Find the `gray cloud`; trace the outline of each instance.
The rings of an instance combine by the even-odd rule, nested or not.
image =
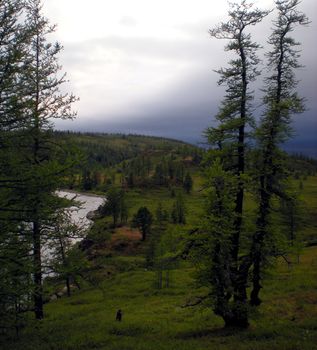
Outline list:
[[[71,75],[77,76],[72,86],[80,91],[81,86],[86,84],[86,90],[91,95],[95,94],[100,103],[93,103],[83,110],[79,109],[79,116],[75,123],[62,122],[57,124],[57,128],[111,132],[126,132],[165,136],[182,139],[192,142],[200,141],[202,132],[207,126],[213,123],[213,117],[216,113],[223,94],[223,88],[217,86],[217,75],[212,70],[225,66],[228,58],[223,49],[225,42],[210,39],[206,30],[215,24],[206,22],[180,25],[177,28],[184,33],[184,38],[170,39],[147,37],[126,37],[113,35],[75,43],[65,43],[66,48],[62,58],[64,65]],[[307,99],[307,112],[297,117],[294,123],[296,137],[286,146],[288,150],[305,152],[317,157],[316,147],[317,76],[316,72],[317,50],[314,45],[317,29],[315,21],[317,4],[314,0],[302,2],[303,9],[313,21],[308,28],[300,28],[294,31],[296,38],[302,42],[302,53],[301,62],[306,66],[298,71],[299,93]],[[254,30],[254,36],[263,46],[267,40],[266,36],[271,26],[272,16]],[[103,100],[116,98],[120,99],[117,110],[109,110],[103,106]],[[117,76],[111,78],[97,69],[106,69],[119,63]],[[127,16],[120,19],[123,26],[138,26],[137,20]],[[88,95],[84,94],[80,99],[88,106]],[[89,83],[80,78],[84,74],[91,78]],[[150,79],[154,79],[152,85],[153,90],[149,91],[148,84]],[[161,74],[164,78],[171,76],[167,83],[159,79]],[[131,78],[121,81],[125,74],[131,74]],[[261,87],[261,80],[253,86],[257,89]],[[262,67],[265,76],[265,60]],[[113,95],[113,91],[118,91],[117,95]]]

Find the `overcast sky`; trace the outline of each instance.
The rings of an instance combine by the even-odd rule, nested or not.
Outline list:
[[[212,70],[227,66],[228,56],[223,50],[226,41],[213,39],[208,35],[208,29],[225,20],[228,8],[226,0],[89,0],[44,0],[44,12],[51,22],[58,24],[55,38],[63,44],[64,50],[60,58],[64,70],[67,71],[70,82],[66,88],[76,94],[80,99],[75,108],[78,112],[78,118],[72,122],[57,123],[56,128],[89,131],[137,133],[171,137],[193,142],[201,140],[202,131],[212,123],[224,90],[217,86],[217,74]],[[316,116],[317,106],[317,57],[316,38],[317,0],[303,0],[300,7],[309,17],[312,22],[309,27],[296,29],[294,35],[302,44],[301,63],[305,65],[298,73],[300,93],[307,98],[308,111],[295,119],[296,138],[288,145],[289,149],[302,151],[308,154],[317,156],[316,134],[317,130]],[[254,39],[265,45],[274,15],[271,15],[253,30]],[[261,8],[273,8],[274,4],[272,0],[254,1]],[[265,76],[265,62],[263,62],[263,73]]]

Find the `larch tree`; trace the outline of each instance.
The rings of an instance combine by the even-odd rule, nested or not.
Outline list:
[[[280,146],[290,135],[291,116],[304,110],[303,99],[296,93],[297,80],[295,76],[295,70],[300,67],[298,46],[301,45],[290,35],[295,26],[308,24],[308,17],[298,10],[299,0],[275,0],[278,13],[277,19],[274,23],[274,28],[269,40],[272,49],[267,55],[270,75],[266,80],[266,85],[264,101],[266,109],[257,132],[258,151],[258,190],[259,206],[256,223],[256,231],[253,237],[253,243],[251,251],[251,255],[253,266],[253,288],[251,294],[251,305],[258,305],[262,302],[259,297],[263,269],[266,263],[265,248],[265,240],[270,235],[272,202],[274,196],[283,197],[287,200],[287,196],[283,188],[283,181],[287,176],[285,168],[283,164]]]
[[[214,311],[224,319],[226,326],[248,327],[248,315],[247,294],[248,270],[250,266],[250,259],[242,254],[246,244],[240,242],[246,237],[243,233],[244,195],[246,183],[246,130],[252,123],[251,102],[253,98],[253,93],[248,86],[259,76],[258,66],[259,60],[256,53],[260,46],[251,39],[249,28],[259,23],[269,12],[255,8],[246,1],[242,0],[238,3],[230,4],[229,20],[210,30],[210,35],[215,38],[228,40],[225,50],[231,52],[234,56],[229,63],[229,67],[218,70],[220,76],[219,85],[226,86],[226,94],[216,118],[218,125],[206,130],[207,139],[213,148],[207,157],[207,164],[218,169],[217,173],[207,171],[207,186],[212,186],[211,193],[215,200],[206,206],[207,221],[204,226],[209,235],[204,245],[210,245],[210,251],[204,264],[210,264],[207,270],[211,274],[218,270],[218,278],[205,275],[204,279],[209,286],[212,281],[211,297],[213,301]],[[225,225],[222,230],[220,223],[226,219]],[[206,271],[206,267],[202,269]]]
[[[171,218],[173,223],[176,224],[186,224],[186,211],[184,199],[181,193],[180,192],[176,194],[176,199],[173,204],[171,214]]]
[[[189,172],[187,172],[184,179],[183,186],[183,187],[187,194],[189,194],[191,191],[193,187],[193,180]]]
[[[238,177],[237,195],[235,200],[236,204],[235,234],[233,238],[233,258],[237,261],[240,234],[242,223],[244,192],[244,183],[243,176],[245,172],[246,144],[246,128],[252,124],[253,120],[251,113],[251,102],[254,97],[254,92],[249,90],[249,84],[254,81],[260,73],[258,69],[259,60],[256,54],[256,52],[261,46],[251,40],[251,34],[246,32],[250,26],[253,26],[260,22],[270,12],[257,9],[253,9],[253,4],[248,4],[246,0],[243,0],[239,3],[230,4],[231,8],[229,12],[229,21],[221,24],[214,29],[210,30],[210,34],[213,38],[230,40],[224,50],[231,51],[237,56],[229,62],[230,67],[216,71],[221,76],[217,84],[226,86],[226,94],[219,112],[216,117],[218,126],[207,129],[207,137],[210,143],[217,146],[220,152],[218,153],[224,160],[225,168],[229,170]]]
[[[21,130],[26,124],[26,119],[24,113],[24,91],[25,85],[22,78],[24,65],[31,36],[31,31],[26,27],[25,22],[21,18],[25,13],[25,1],[10,0],[8,1],[0,1],[0,163],[1,167],[0,180],[0,207],[1,213],[7,216],[11,214],[16,218],[18,214],[18,209],[9,201],[11,190],[18,187],[21,180],[16,178],[15,174],[19,171],[19,161],[17,158],[16,146],[21,138]]]
[[[16,0],[0,0],[0,7],[0,301],[0,328],[9,328],[14,326],[18,332],[21,322],[21,312],[28,306],[28,296],[31,290],[31,280],[30,276],[31,268],[29,261],[29,242],[25,237],[25,226],[23,219],[25,211],[19,200],[17,193],[22,188],[22,184],[19,154],[16,147],[21,139],[21,130],[26,124],[26,119],[23,113],[24,105],[23,92],[24,88],[23,75],[23,68],[31,35],[23,20],[25,2]]]
[[[37,0],[13,1],[0,1],[0,67],[0,161],[1,169],[0,182],[1,256],[7,261],[0,273],[6,277],[6,282],[11,275],[13,285],[18,280],[15,276],[19,270],[21,290],[25,284],[25,294],[31,292],[33,296],[33,308],[37,319],[43,318],[42,261],[42,248],[49,238],[44,233],[46,228],[52,226],[52,218],[57,209],[62,206],[62,201],[57,198],[54,193],[76,161],[73,151],[56,143],[52,133],[54,120],[60,118],[72,118],[71,104],[76,100],[75,96],[61,93],[60,88],[65,81],[65,75],[60,73],[61,69],[57,57],[62,48],[58,43],[52,45],[49,41],[49,36],[55,29],[42,14],[41,1]],[[5,307],[5,311],[10,312],[12,306]],[[21,268],[19,261],[25,266],[25,271]],[[30,276],[31,271],[32,279],[24,276]]]
[[[20,129],[24,125],[23,104],[23,98],[17,98],[23,96],[22,92],[23,84],[22,76],[28,46],[31,36],[31,32],[26,28],[25,23],[21,18],[24,13],[25,1],[9,0],[4,1],[0,0],[0,5],[0,132],[0,143],[3,150],[5,138],[3,136],[4,131]]]
[[[27,1],[27,23],[33,34],[30,44],[25,69],[25,78],[27,83],[26,100],[27,106],[25,110],[28,120],[27,154],[25,158],[26,173],[28,173],[30,179],[27,183],[26,205],[32,209],[28,221],[31,225],[32,237],[33,261],[34,291],[33,295],[35,315],[37,319],[43,318],[43,301],[42,278],[43,269],[41,252],[44,241],[43,233],[46,227],[51,225],[51,219],[55,212],[61,205],[54,192],[61,183],[61,179],[74,164],[67,155],[69,151],[52,143],[52,131],[54,119],[67,119],[75,117],[70,107],[76,99],[72,94],[60,93],[60,87],[65,81],[65,74],[60,74],[61,68],[58,62],[58,55],[62,48],[60,44],[49,42],[49,35],[55,31],[55,27],[50,25],[48,21],[42,14],[42,6],[40,0]]]
[[[123,189],[112,186],[107,192],[107,200],[101,208],[100,211],[102,215],[108,216],[112,216],[113,225],[114,229],[116,226],[117,228],[118,220],[121,219],[121,223],[123,223],[127,221],[128,213],[128,209],[126,205],[125,198],[125,193]]]
[[[47,228],[46,233],[49,237],[49,244],[47,245],[50,253],[49,265],[54,273],[56,273],[64,279],[68,297],[71,295],[71,285],[76,279],[76,275],[77,265],[74,269],[74,264],[70,256],[71,247],[78,251],[79,247],[73,248],[74,243],[84,238],[87,232],[87,227],[85,227],[84,223],[74,223],[71,216],[71,209],[67,208],[67,209],[62,208],[62,209],[56,211],[54,221],[54,226]]]
[[[151,212],[146,208],[148,207],[141,207],[137,210],[139,211],[134,215],[133,220],[133,225],[139,229],[142,235],[142,241],[146,240],[151,231],[151,227],[153,222],[153,216]]]

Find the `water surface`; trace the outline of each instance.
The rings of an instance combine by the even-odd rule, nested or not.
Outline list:
[[[56,192],[58,196],[69,199],[73,199],[80,203],[80,208],[74,206],[69,208],[73,222],[77,224],[86,226],[87,228],[91,225],[92,221],[87,218],[87,214],[98,209],[100,205],[104,204],[106,198],[101,196],[80,193],[71,191],[66,191],[62,190]]]

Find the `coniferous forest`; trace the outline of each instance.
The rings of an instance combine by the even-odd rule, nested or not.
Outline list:
[[[305,96],[301,96],[297,74],[303,63],[296,30],[310,26],[309,17],[299,9],[300,0],[274,0],[275,8],[264,10],[245,0],[238,0],[228,5],[227,17],[209,31],[210,40],[220,40],[228,59],[224,67],[215,67],[223,94],[217,113],[202,132],[204,142],[197,145],[169,138],[123,133],[60,131],[54,126],[57,120],[76,120],[75,105],[79,98],[66,90],[68,79],[60,63],[62,44],[51,40],[57,29],[44,14],[42,0],[0,0],[0,349],[114,349],[185,349],[317,349],[317,160],[301,153],[287,153],[284,146],[293,136],[292,124],[306,109]],[[265,21],[270,24],[265,45],[254,40],[252,30]],[[260,92],[261,104],[257,101]]]

